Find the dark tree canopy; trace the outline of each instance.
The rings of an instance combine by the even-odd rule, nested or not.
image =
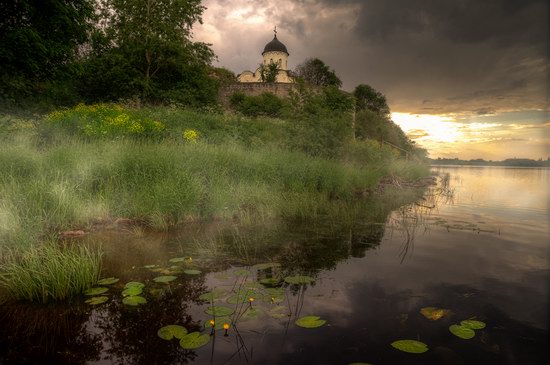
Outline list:
[[[370,86],[365,84],[359,84],[355,89],[353,93],[356,99],[356,107],[358,111],[369,110],[378,114],[382,116],[389,116],[390,112],[390,109],[387,103],[386,98],[384,95]]]
[[[50,79],[76,57],[78,46],[87,41],[92,19],[94,12],[94,0],[2,0],[0,10],[0,91],[4,96],[13,96],[18,93],[30,93],[37,82]]]
[[[334,86],[339,87],[342,85],[342,81],[337,77],[334,70],[331,70],[324,62],[317,58],[310,58],[305,61],[296,67],[295,73],[298,77],[303,79],[307,83],[317,86]]]

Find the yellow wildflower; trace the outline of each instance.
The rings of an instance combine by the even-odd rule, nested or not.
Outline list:
[[[198,132],[192,129],[186,129],[183,133],[183,138],[187,141],[191,142],[196,143],[197,140],[199,136]]]

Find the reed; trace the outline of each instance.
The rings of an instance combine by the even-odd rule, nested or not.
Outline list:
[[[40,245],[36,245],[25,249],[13,249],[3,255],[0,265],[0,292],[4,298],[19,300],[26,300],[34,302],[45,303],[51,300],[63,300],[72,298],[95,284],[99,277],[101,269],[101,254],[98,249],[86,245],[74,247],[70,247],[51,242]]]

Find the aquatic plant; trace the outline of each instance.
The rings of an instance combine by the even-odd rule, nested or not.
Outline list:
[[[179,343],[182,348],[187,349],[194,349],[199,348],[207,344],[210,340],[210,336],[207,334],[202,334],[199,332],[192,332],[182,337]]]
[[[391,346],[401,351],[411,353],[415,353],[417,354],[426,352],[429,348],[428,347],[425,343],[415,340],[406,339],[404,340],[398,340],[391,343]]]
[[[120,279],[112,277],[108,277],[110,278],[105,278],[101,279],[96,283],[99,285],[111,285],[117,283]]]
[[[34,301],[45,303],[51,300],[62,300],[69,299],[81,293],[96,283],[101,271],[101,253],[98,248],[87,245],[69,246],[60,245],[52,242],[24,249],[13,249],[5,254],[0,265],[0,289],[9,299]]]
[[[178,339],[182,339],[188,332],[186,328],[182,326],[178,325],[168,325],[161,328],[157,331],[157,335],[161,338],[165,340],[171,340],[174,338]]]
[[[146,299],[140,296],[128,296],[124,298],[123,297],[122,303],[126,305],[133,306],[138,306],[138,305],[147,303]]]
[[[106,296],[97,296],[86,300],[85,303],[92,305],[97,305],[105,303],[109,298]]]
[[[302,317],[295,321],[296,325],[300,327],[307,328],[315,328],[323,326],[326,322],[326,320],[322,320],[319,316],[304,316],[306,317]]]

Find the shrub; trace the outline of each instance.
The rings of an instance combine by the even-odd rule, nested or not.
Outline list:
[[[271,93],[265,92],[258,96],[248,96],[242,93],[234,93],[230,98],[230,103],[234,109],[248,116],[260,116],[281,117],[284,104],[282,99]]]

